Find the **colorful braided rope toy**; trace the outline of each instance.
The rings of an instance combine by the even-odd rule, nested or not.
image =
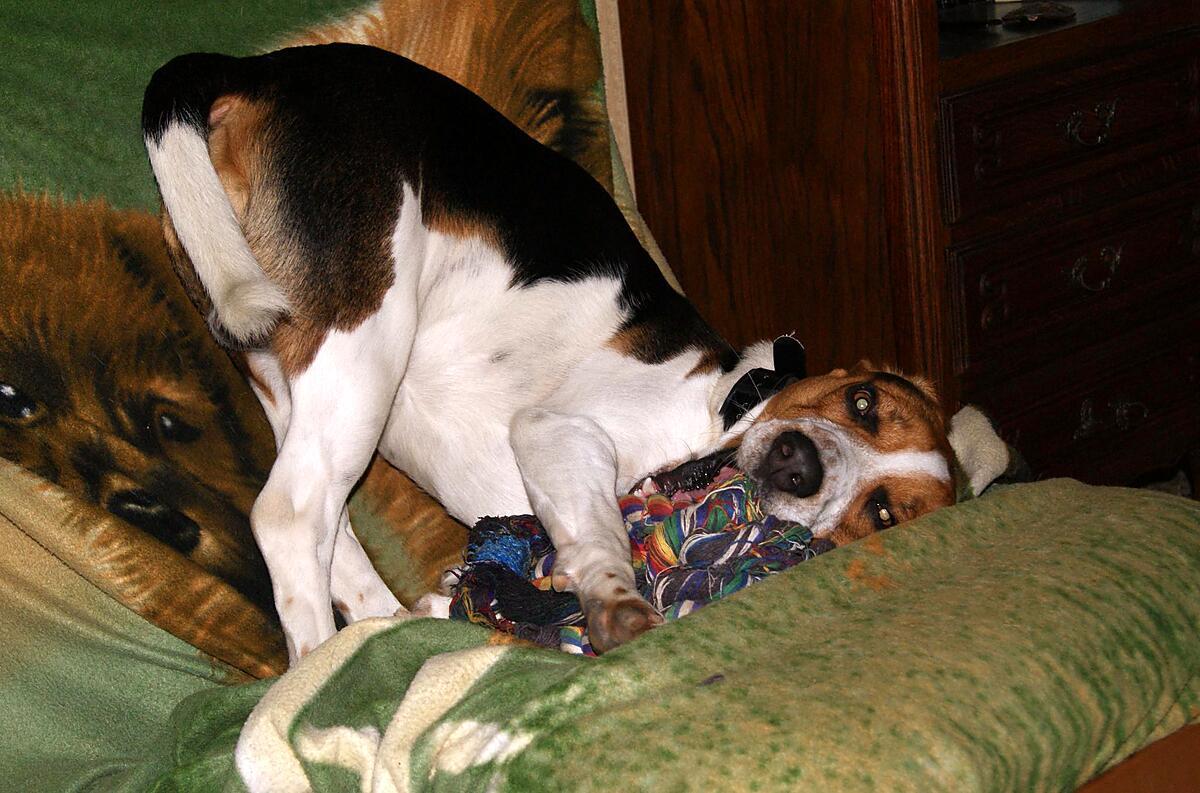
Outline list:
[[[762,513],[752,480],[730,465],[732,454],[725,452],[688,463],[664,474],[648,478],[618,502],[627,528],[639,592],[669,621],[834,547],[828,540],[814,539],[806,527]],[[572,593],[554,591],[550,580],[556,553],[538,519],[526,515],[480,520],[472,529],[462,568],[457,568],[450,609],[451,617],[487,625],[535,643],[593,656],[579,602]]]

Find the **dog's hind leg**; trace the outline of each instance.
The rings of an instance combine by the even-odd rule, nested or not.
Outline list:
[[[348,623],[371,617],[392,616],[403,607],[379,575],[354,533],[347,513],[344,509],[334,547],[331,572],[331,593],[334,605]]]
[[[278,358],[272,353],[266,350],[254,350],[244,353],[246,365],[251,373],[250,384],[262,407],[272,429],[276,444],[276,452],[280,449],[290,421],[291,411],[290,387],[280,365]]]
[[[329,331],[308,368],[288,378],[290,412],[275,464],[252,512],[252,527],[271,575],[275,603],[285,632],[290,658],[293,662],[334,634],[331,582],[335,567],[334,558],[348,494],[368,465],[391,409],[411,343],[415,311],[382,311],[349,332]],[[365,572],[367,563],[356,543],[340,543],[348,556],[336,568]],[[371,591],[374,608],[382,608],[384,586],[372,570]],[[395,347],[378,343],[380,338],[400,339],[400,353]]]
[[[369,617],[394,615],[401,606],[373,566],[353,532],[346,510],[343,510],[334,544],[330,575],[331,596],[334,605],[348,623]],[[264,409],[275,436],[277,450],[282,447],[291,415],[290,387],[275,355],[267,351],[249,351],[245,357],[252,373],[251,384]]]

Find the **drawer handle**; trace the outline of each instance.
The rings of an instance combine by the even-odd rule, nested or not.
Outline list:
[[[1132,430],[1149,418],[1150,410],[1144,403],[1119,397],[1108,404],[1108,416],[1097,416],[1093,398],[1086,398],[1081,402],[1079,423],[1073,434],[1073,440],[1082,440],[1093,436],[1110,427],[1122,432]]]
[[[1072,436],[1074,440],[1078,441],[1092,436],[1098,433],[1103,427],[1102,422],[1095,418],[1093,400],[1088,398],[1083,400],[1080,407],[1080,418],[1079,423]]]
[[[1114,419],[1114,423],[1119,430],[1125,431],[1135,428],[1146,420],[1149,416],[1149,410],[1144,403],[1119,399],[1110,404]]]
[[[1100,250],[1098,273],[1089,273],[1089,266],[1092,258],[1086,254],[1078,258],[1075,262],[1070,273],[1071,282],[1084,290],[1095,293],[1103,291],[1111,284],[1121,262],[1123,246],[1106,246]]]
[[[1080,110],[1073,111],[1063,123],[1068,139],[1078,145],[1087,148],[1092,148],[1100,146],[1108,142],[1115,117],[1117,106],[1117,99],[1099,102],[1090,113]],[[1084,136],[1083,126],[1089,115],[1094,116],[1098,124],[1098,129],[1090,138]]]
[[[989,274],[985,273],[980,278],[978,291],[984,303],[981,309],[980,318],[981,329],[985,331],[991,331],[1004,324],[1008,321],[1010,312],[1007,293],[1007,281],[995,281]]]

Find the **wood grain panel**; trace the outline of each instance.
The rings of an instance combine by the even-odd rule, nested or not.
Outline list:
[[[1080,788],[1077,793],[1195,793],[1200,775],[1200,724],[1192,724],[1136,753],[1104,774]]]
[[[925,373],[936,385],[948,410],[956,409],[960,392],[950,364],[953,345],[947,315],[947,279],[942,252],[948,239],[940,217],[936,138],[937,120],[937,31],[935,18],[925,0],[894,0],[888,13],[875,13],[873,37],[879,73],[881,133],[884,148],[882,180],[885,187],[885,211],[889,266],[892,274],[897,356],[897,362],[907,371]]]
[[[873,57],[869,3],[799,3],[752,0],[621,0],[620,11],[638,205],[689,296],[720,332],[737,345],[795,330],[808,346],[813,372],[866,357],[892,362],[896,357],[890,276],[885,247],[878,82]]]
[[[1037,477],[1068,476],[1101,485],[1129,483],[1143,473],[1175,465],[1184,458],[1200,436],[1200,315],[1193,306],[1180,305],[1175,315],[1159,323],[1136,329],[1112,341],[1098,340],[1097,344],[1006,380],[994,387],[966,393],[968,399],[996,418],[1000,434],[1022,452]]]

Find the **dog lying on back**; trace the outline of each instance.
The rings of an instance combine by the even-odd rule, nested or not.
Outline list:
[[[558,550],[557,570],[584,604],[594,647],[609,650],[660,622],[659,616],[636,593],[624,529],[614,496],[646,474],[687,458],[740,443],[739,464],[760,482],[774,513],[844,542],[953,502],[950,455],[937,399],[925,383],[863,368],[795,381],[746,405],[726,400],[748,378],[778,370],[769,343],[735,353],[664,279],[604,189],[575,164],[529,138],[470,91],[406,59],[368,46],[329,45],[295,48],[243,59],[207,54],[181,56],[157,71],[144,96],[143,134],[165,208],[164,229],[184,285],[222,343],[243,350],[279,446],[278,458],[252,512],[252,527],[271,572],[273,590],[293,661],[334,633],[331,601],[348,621],[394,612],[399,605],[370,565],[349,524],[344,502],[376,448],[468,524],[482,515],[537,513]]]

